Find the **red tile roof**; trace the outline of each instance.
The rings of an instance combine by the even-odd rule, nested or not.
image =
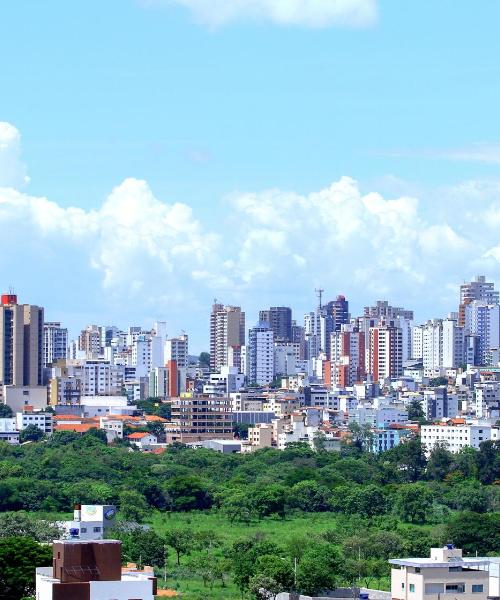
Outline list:
[[[130,439],[141,439],[146,436],[150,435],[149,433],[141,432],[136,432],[127,436],[129,440]]]

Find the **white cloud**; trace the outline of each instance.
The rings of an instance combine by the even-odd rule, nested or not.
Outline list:
[[[450,160],[474,162],[480,162],[498,165],[500,164],[500,144],[482,143],[477,143],[470,146],[433,153],[436,157]]]
[[[191,10],[196,19],[211,27],[217,27],[231,22],[248,20],[267,21],[280,25],[288,25],[321,28],[333,26],[365,27],[373,24],[377,17],[377,0],[143,0],[143,4],[150,6],[167,3],[180,5]]]
[[[17,187],[29,182],[25,166],[21,159],[21,137],[19,131],[14,126],[7,122],[0,122],[0,186],[11,187]]]
[[[469,181],[422,199],[404,195],[389,198],[377,192],[363,193],[355,179],[343,177],[323,189],[305,195],[277,189],[231,194],[210,225],[200,223],[188,203],[167,203],[156,197],[145,181],[129,178],[113,189],[100,207],[90,210],[68,206],[9,187],[0,187],[0,267],[6,285],[13,283],[23,288],[23,296],[51,307],[60,297],[62,307],[81,314],[80,326],[93,319],[105,319],[124,324],[133,319],[146,323],[149,316],[173,319],[180,327],[199,332],[199,348],[206,345],[205,325],[210,303],[215,295],[225,302],[239,302],[248,310],[250,323],[257,310],[271,303],[287,303],[300,312],[314,306],[314,287],[322,286],[330,297],[343,292],[358,307],[382,297],[418,310],[422,317],[440,316],[455,308],[457,283],[480,272],[500,280],[500,250],[497,233],[500,220],[500,183]]]

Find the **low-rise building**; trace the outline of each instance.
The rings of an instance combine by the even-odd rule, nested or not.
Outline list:
[[[496,440],[500,437],[499,433],[500,429],[487,424],[467,424],[461,419],[453,419],[444,423],[422,426],[421,431],[421,439],[428,455],[437,444],[445,445],[450,452],[457,453],[464,447],[470,447],[478,449],[480,445],[483,441]]]
[[[391,596],[393,600],[443,600],[447,598],[454,600],[459,597],[463,600],[486,600],[489,594],[489,586],[488,559],[470,558],[464,561],[461,549],[454,548],[452,543],[443,548],[432,548],[430,558],[416,558],[394,559],[389,561],[393,567],[391,571]]]
[[[0,418],[0,441],[4,441],[10,444],[15,445],[19,443],[19,432],[17,428],[16,418]]]
[[[26,429],[29,425],[38,427],[44,434],[51,435],[53,431],[53,414],[45,412],[38,412],[30,410],[25,410],[25,411],[16,413],[16,424],[19,431]]]
[[[121,562],[121,542],[116,540],[96,540],[92,541],[74,540],[59,540],[53,544],[53,564],[49,567],[37,567],[36,572],[36,600],[64,600],[68,599],[97,600],[153,600],[158,589],[152,568],[146,568],[142,571],[122,569]]]
[[[142,450],[146,450],[157,444],[158,440],[156,436],[152,434],[144,432],[136,432],[127,436],[127,439],[133,444]]]

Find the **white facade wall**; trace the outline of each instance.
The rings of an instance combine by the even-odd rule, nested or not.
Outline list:
[[[479,449],[481,442],[492,439],[498,439],[498,428],[494,428],[489,425],[459,425],[455,426],[445,425],[424,425],[421,429],[421,439],[423,444],[425,444],[427,455],[431,452],[435,445],[439,443],[444,443],[449,451],[455,453],[459,452],[463,447],[470,447]]]

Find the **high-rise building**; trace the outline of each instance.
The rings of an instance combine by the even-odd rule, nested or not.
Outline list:
[[[59,360],[63,360],[67,358],[68,342],[68,332],[67,328],[63,328],[59,322],[44,322],[44,338],[43,349],[44,353],[43,364],[44,368]]]
[[[83,330],[81,332],[78,338],[78,351],[84,353],[85,358],[94,359],[99,357],[101,353],[101,329],[96,325],[89,325]]]
[[[330,360],[331,372],[331,382],[337,386],[342,387],[347,387],[363,381],[366,375],[365,366],[365,334],[356,327],[350,325],[344,324],[341,331],[333,332],[331,336]]]
[[[422,357],[424,369],[447,369],[457,367],[463,363],[464,359],[464,328],[459,326],[455,319],[447,318],[449,319],[434,319],[429,321],[419,328],[422,334]]]
[[[245,313],[241,311],[241,307],[229,306],[213,303],[210,319],[210,366],[213,371],[220,370],[221,366],[228,366],[228,348],[231,346],[241,346],[245,344]]]
[[[394,319],[398,317],[402,317],[411,321],[413,320],[413,311],[398,307],[394,307],[389,305],[388,301],[379,301],[376,302],[375,306],[364,308],[364,316],[369,318],[386,319]]]
[[[489,364],[492,349],[500,349],[500,304],[489,304],[483,301],[474,300],[469,302],[465,306],[465,329],[466,333],[478,336],[479,340],[478,355],[481,366]]]
[[[458,323],[461,327],[465,325],[465,307],[471,302],[475,300],[484,302],[487,304],[499,304],[499,292],[494,289],[494,283],[490,282],[486,282],[485,276],[479,274],[472,282],[465,283],[460,286],[460,300],[458,318]]]
[[[274,334],[267,322],[261,322],[249,330],[249,337],[247,349],[248,355],[248,379],[249,383],[261,385],[269,384],[273,381],[275,372],[274,365]]]
[[[175,360],[179,368],[185,368],[188,364],[188,334],[182,334],[182,335],[165,340],[165,361]]]
[[[305,331],[303,326],[297,325],[295,319],[292,323],[292,333],[291,342],[299,344],[299,360],[305,360]]]
[[[403,352],[403,347],[402,332],[400,328],[386,325],[380,325],[370,329],[370,353],[369,360],[370,368],[369,370],[375,380],[387,378],[397,377],[402,374]]]
[[[17,305],[17,296],[9,293],[1,296],[0,317],[0,381],[2,385],[29,386],[37,386],[42,385],[43,373],[43,339],[44,309],[34,305]]]
[[[277,340],[292,341],[292,310],[288,307],[272,307],[267,310],[261,310],[259,314],[259,321],[268,323],[274,335],[274,339]]]
[[[336,299],[327,303],[325,306],[327,314],[331,315],[333,319],[333,331],[340,331],[343,324],[348,324],[350,316],[349,313],[349,303],[343,295],[338,295]]]

